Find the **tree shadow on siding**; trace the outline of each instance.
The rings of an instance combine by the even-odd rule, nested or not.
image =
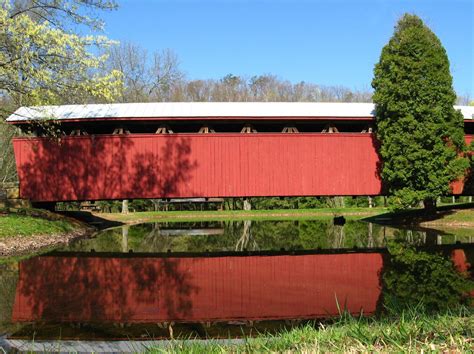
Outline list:
[[[190,180],[193,169],[197,167],[197,163],[190,160],[191,150],[189,138],[174,136],[168,136],[150,140],[146,143],[141,142],[141,138],[137,136],[86,136],[84,137],[67,137],[59,141],[43,138],[35,138],[25,142],[22,150],[23,160],[18,169],[21,186],[21,196],[36,201],[68,201],[146,198],[162,198],[184,192],[193,193],[185,185]]]
[[[175,136],[168,136],[166,145],[160,148],[159,153],[151,152],[145,152],[136,154],[133,159],[132,163],[128,190],[123,192],[127,195],[132,196],[140,194],[142,198],[159,198],[182,197],[190,197],[197,196],[195,191],[189,187],[193,172],[198,166],[197,161],[190,160],[191,150],[190,138]]]

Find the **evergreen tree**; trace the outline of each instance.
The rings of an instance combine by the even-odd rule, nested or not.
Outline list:
[[[377,137],[380,143],[380,154],[383,162],[381,174],[386,189],[395,204],[404,207],[411,206],[423,201],[426,209],[431,209],[434,205],[436,198],[450,193],[450,183],[464,174],[470,163],[462,156],[465,150],[463,120],[462,114],[453,108],[456,100],[456,95],[452,87],[452,78],[449,67],[449,62],[446,52],[437,36],[415,15],[405,14],[398,22],[392,37],[382,51],[379,62],[375,66],[372,84],[375,91],[373,98],[376,108]]]

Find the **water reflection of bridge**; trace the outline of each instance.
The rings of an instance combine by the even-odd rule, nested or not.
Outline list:
[[[199,322],[320,318],[338,315],[341,306],[351,313],[373,314],[377,309],[382,295],[382,276],[388,260],[387,252],[368,250],[355,252],[350,249],[329,252],[313,251],[256,253],[249,255],[240,254],[188,255],[148,254],[59,254],[37,257],[20,263],[13,318],[17,323],[26,321],[96,323],[108,322],[129,323]],[[474,245],[452,245],[448,246],[437,246],[439,251],[451,256],[458,269],[466,270],[474,255]]]

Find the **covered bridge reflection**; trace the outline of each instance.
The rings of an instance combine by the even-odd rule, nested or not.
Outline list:
[[[387,253],[374,251],[354,253],[344,251],[330,254],[306,252],[295,255],[290,254],[238,256],[155,256],[140,254],[124,256],[108,255],[60,255],[42,256],[21,262],[12,317],[13,322],[129,323],[212,322],[325,318],[339,315],[342,309],[352,314],[374,315],[382,300],[382,276],[391,263]],[[446,267],[446,274],[456,270],[469,277],[474,249],[471,245],[438,246],[438,250],[452,259],[454,267]],[[442,278],[432,280],[444,282],[443,275],[438,275]]]
[[[349,312],[371,314],[375,312],[381,293],[380,277],[383,264],[383,255],[378,253],[350,253],[346,254],[318,254],[263,256],[189,257],[170,257],[134,256],[125,257],[69,256],[43,256],[21,262],[19,280],[14,304],[13,321],[26,322],[38,321],[55,322],[109,322],[132,323],[163,322],[188,322],[317,318],[337,315],[340,310],[338,306],[346,308]]]

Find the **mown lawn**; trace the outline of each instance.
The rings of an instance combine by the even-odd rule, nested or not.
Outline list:
[[[343,315],[332,324],[309,324],[284,331],[275,335],[268,335],[262,334],[255,338],[248,338],[239,343],[227,343],[223,341],[174,341],[171,345],[164,347],[158,345],[150,347],[148,351],[154,353],[174,352],[179,353],[278,352],[299,352],[303,353],[316,352],[416,352],[424,351],[431,352],[472,352],[474,348],[474,312],[470,309],[463,309],[436,315],[429,315],[420,313],[415,309],[384,318],[361,318]]]
[[[45,219],[39,216],[22,215],[20,214],[10,213],[8,214],[0,214],[0,238],[19,236],[28,236],[42,234],[52,234],[68,232],[74,230],[75,226],[71,223],[64,219],[54,220]]]
[[[446,223],[464,223],[462,222],[474,223],[474,209],[458,209],[460,210],[455,210],[454,209],[452,213],[447,213],[440,218],[439,221],[442,221]]]
[[[355,208],[332,208],[310,209],[288,209],[254,210],[247,211],[243,210],[205,211],[182,211],[132,212],[128,214],[114,213],[99,213],[98,216],[109,220],[127,223],[136,223],[154,221],[183,221],[188,220],[192,221],[211,220],[245,220],[300,219],[310,219],[314,218],[323,219],[341,215],[350,220],[365,219],[376,223],[413,225],[423,223],[435,225],[458,226],[474,226],[474,204],[466,204],[444,205],[438,208],[438,212],[433,215],[425,215],[422,209],[417,208],[393,213],[390,209],[381,207],[369,208],[365,207]]]
[[[261,220],[284,219],[300,219],[323,218],[332,218],[336,215],[343,215],[349,219],[358,219],[387,212],[387,208],[325,208],[323,209],[283,209],[261,210],[251,210],[247,211],[243,210],[205,211],[174,211],[142,212],[132,212],[128,214],[114,213],[101,213],[97,215],[106,219],[116,221],[127,223],[155,221],[155,220],[166,221],[177,221],[190,220],[194,221],[207,220]]]

